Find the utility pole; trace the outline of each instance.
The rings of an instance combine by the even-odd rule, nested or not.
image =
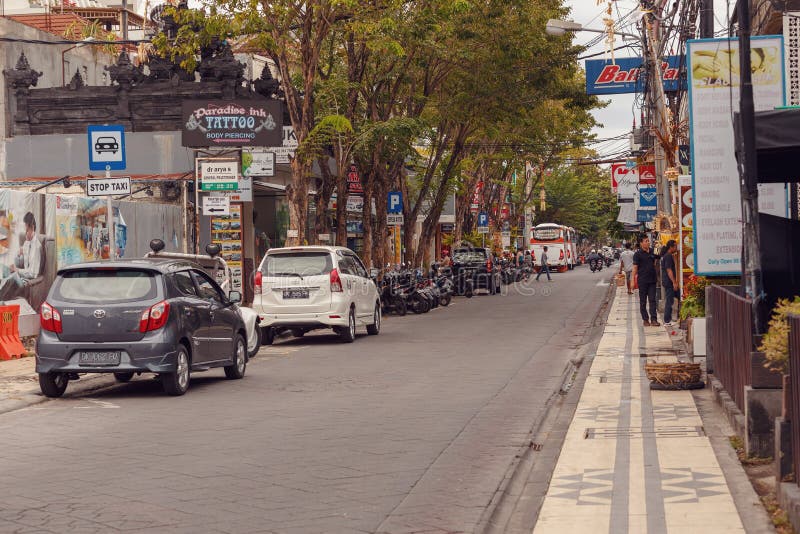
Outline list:
[[[759,230],[757,164],[755,137],[755,116],[751,64],[751,48],[750,43],[751,25],[750,0],[737,0],[737,12],[739,21],[740,99],[739,127],[741,132],[741,142],[739,164],[742,204],[743,229],[742,268],[742,280],[746,294],[752,300],[753,333],[758,336],[764,332],[764,321],[766,314],[761,265]]]
[[[700,38],[712,38],[714,35],[714,25],[713,0],[701,0],[700,17]]]

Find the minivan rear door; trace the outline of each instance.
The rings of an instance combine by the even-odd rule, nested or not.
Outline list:
[[[57,279],[47,301],[61,313],[63,331],[58,335],[62,341],[85,342],[127,342],[141,340],[145,334],[138,330],[142,313],[163,298],[159,273],[150,270],[130,268],[94,267],[63,272]]]
[[[294,251],[285,251],[267,254],[261,266],[262,276],[262,287],[261,304],[266,312],[274,311],[280,313],[299,314],[328,312],[331,307],[330,274],[333,267],[331,253],[325,250],[300,250]]]

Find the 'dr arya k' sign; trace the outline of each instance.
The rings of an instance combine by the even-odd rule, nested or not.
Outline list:
[[[182,132],[182,145],[186,147],[241,146],[251,146],[272,147],[281,146],[283,138],[281,101],[261,99],[245,100],[241,99],[232,101],[214,100],[203,100],[183,101],[182,106],[182,116],[185,121]]]

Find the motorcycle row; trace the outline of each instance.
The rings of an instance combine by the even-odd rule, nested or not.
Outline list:
[[[377,281],[384,314],[390,313],[403,316],[410,312],[417,314],[426,313],[440,306],[447,307],[455,296],[464,296],[470,299],[476,291],[473,271],[463,269],[457,275],[451,267],[434,264],[427,276],[421,268],[412,268],[402,265],[393,268],[388,265]],[[529,279],[532,272],[531,267],[517,267],[504,259],[496,263],[500,279],[504,285]],[[485,276],[496,276],[495,272]]]

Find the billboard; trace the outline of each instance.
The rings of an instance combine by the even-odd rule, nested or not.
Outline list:
[[[592,95],[601,95],[644,92],[644,78],[639,76],[645,67],[643,58],[636,57],[634,58],[626,58],[591,60],[587,60],[585,64],[586,76],[586,93]],[[661,63],[664,91],[679,91],[679,72],[683,56],[667,56]]]
[[[687,41],[689,79],[690,128],[693,208],[694,268],[698,275],[737,275],[741,273],[742,227],[741,193],[735,151],[733,112],[737,110],[740,97],[738,39],[703,39]],[[752,40],[753,84],[755,111],[768,110],[784,104],[783,45],[781,36],[753,36]],[[774,198],[782,193],[784,184],[767,184],[759,189],[766,198]],[[781,189],[773,196],[771,187]]]
[[[182,131],[182,146],[189,147],[261,146],[266,147],[281,147],[283,142],[282,115],[282,102],[275,100],[255,99],[230,101],[216,100],[201,100],[183,101],[182,106],[182,116],[185,121]]]
[[[612,185],[612,191],[617,193],[619,202],[633,202],[635,196],[637,195],[639,182],[639,173],[637,168],[629,168],[623,163],[616,163],[611,165]]]

